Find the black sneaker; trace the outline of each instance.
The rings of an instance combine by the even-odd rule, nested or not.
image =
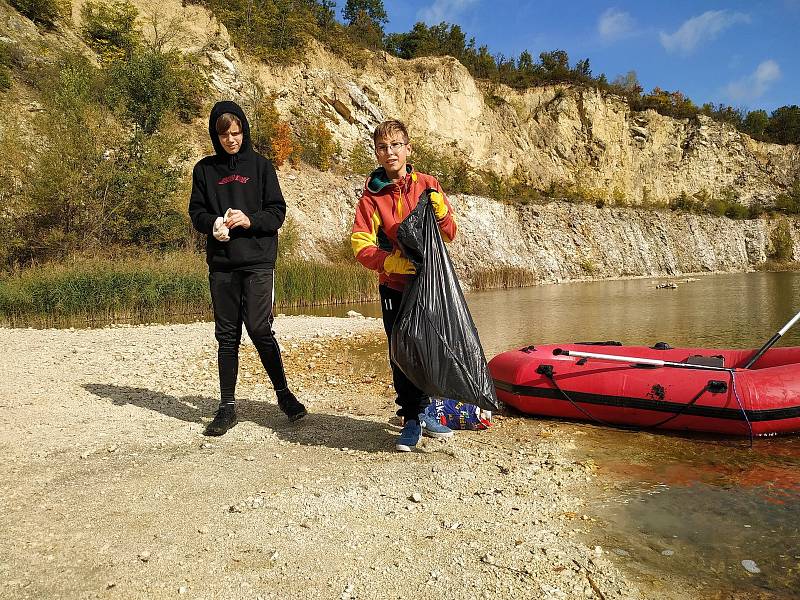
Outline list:
[[[230,429],[236,425],[238,421],[236,414],[235,405],[224,405],[218,409],[213,420],[209,423],[204,432],[204,435],[211,436],[220,436],[224,434]]]
[[[286,415],[291,422],[298,421],[307,415],[307,411],[304,405],[300,403],[291,391],[287,390],[278,394],[278,406]]]

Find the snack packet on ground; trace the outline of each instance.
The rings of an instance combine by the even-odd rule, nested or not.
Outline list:
[[[452,429],[471,430],[484,430],[491,426],[492,411],[481,409],[477,406],[447,398],[432,398],[430,405],[425,409],[426,414],[435,418],[441,423]]]

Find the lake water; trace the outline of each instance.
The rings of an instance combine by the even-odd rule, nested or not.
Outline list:
[[[800,598],[800,436],[756,439],[751,447],[746,439],[716,439],[706,436],[682,436],[668,433],[630,432],[593,425],[563,423],[576,439],[582,459],[591,459],[598,465],[599,483],[586,511],[597,520],[595,536],[589,541],[615,553],[624,569],[651,585],[668,585],[669,576],[679,577],[696,590],[697,598]],[[583,282],[467,294],[467,299],[488,359],[507,349],[533,344],[593,340],[618,340],[626,344],[648,344],[663,340],[675,346],[758,348],[800,309],[800,273],[746,273],[672,279],[677,289],[656,289],[662,279]],[[342,315],[352,309],[369,316],[380,316],[379,304],[318,309],[317,314]],[[800,324],[784,336],[779,345],[800,345]]]

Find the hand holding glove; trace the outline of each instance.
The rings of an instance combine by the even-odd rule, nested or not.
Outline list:
[[[222,242],[226,242],[230,240],[229,231],[228,227],[224,226],[224,217],[218,217],[215,221],[213,226],[212,233],[215,239]]]
[[[445,202],[443,194],[439,192],[431,192],[429,196],[431,203],[434,209],[435,216],[437,220],[442,220],[447,216],[448,212],[448,207]]]
[[[385,273],[390,274],[410,275],[416,273],[416,270],[412,262],[401,254],[399,250],[395,250],[385,259],[383,268]]]

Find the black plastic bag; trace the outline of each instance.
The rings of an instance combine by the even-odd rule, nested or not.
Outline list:
[[[390,345],[390,358],[414,385],[431,397],[445,397],[476,405],[485,410],[496,411],[500,407],[476,329],[436,221],[429,194],[437,190],[428,189],[421,195],[417,206],[398,227],[397,238],[406,256],[414,263],[417,273],[404,292],[402,302],[393,328]]]

